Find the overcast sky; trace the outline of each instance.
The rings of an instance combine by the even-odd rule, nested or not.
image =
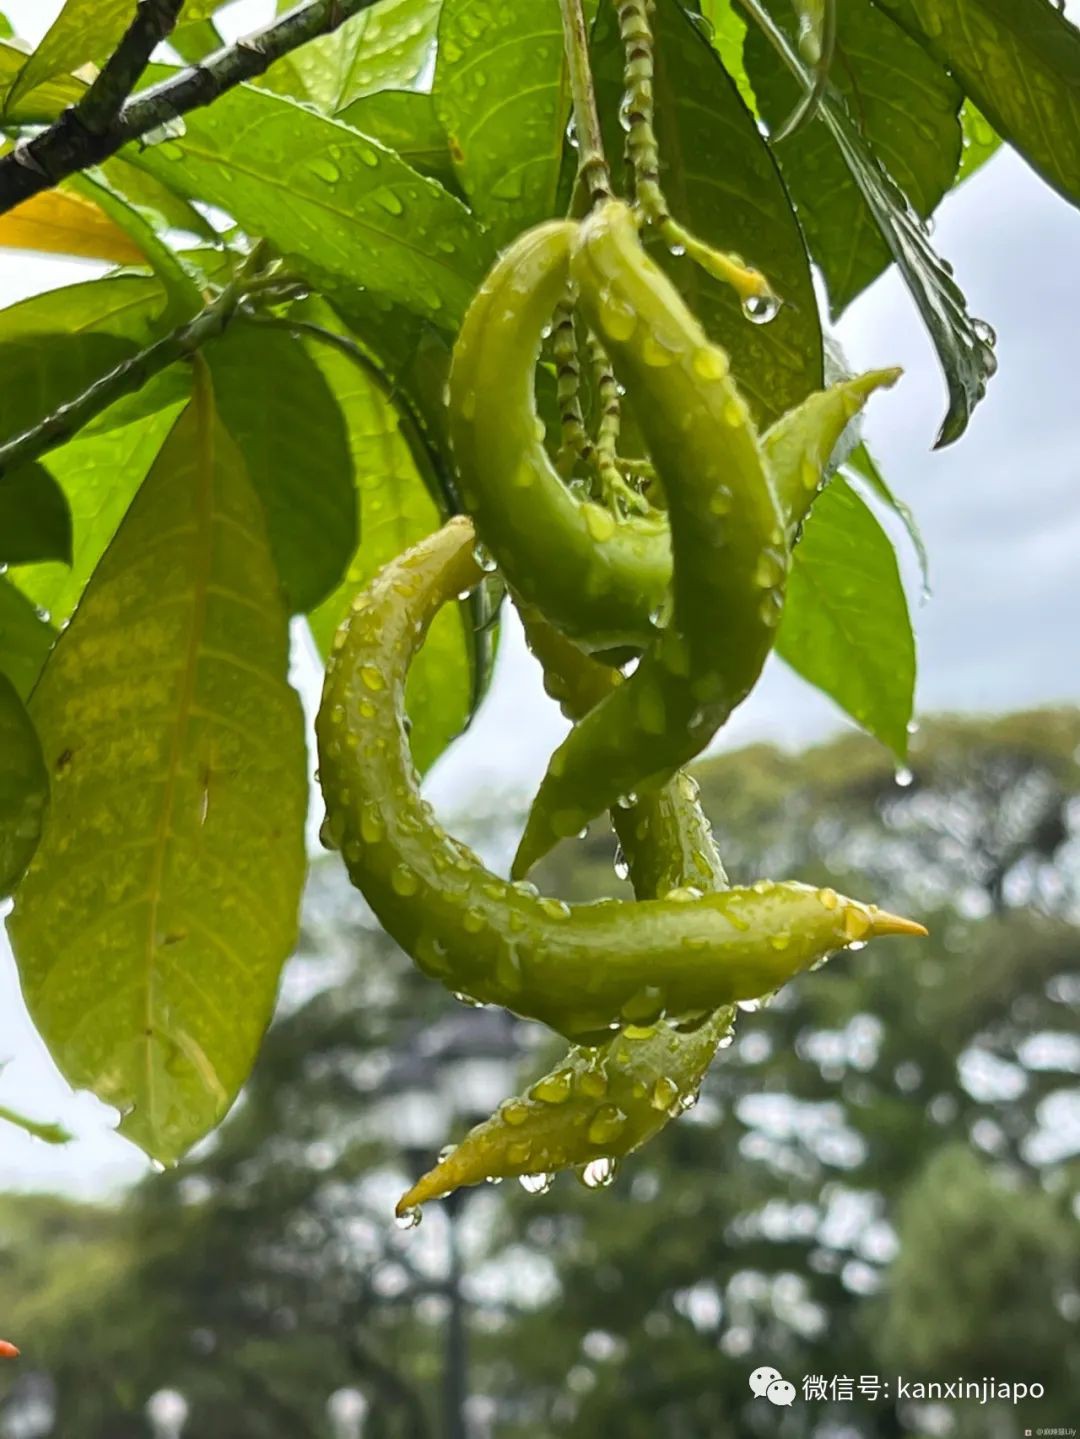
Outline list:
[[[973,311],[997,331],[999,371],[966,436],[943,453],[930,448],[945,407],[944,384],[916,312],[896,276],[885,276],[851,307],[839,326],[839,336],[855,368],[901,363],[907,373],[896,389],[874,399],[868,412],[867,437],[891,486],[916,510],[931,554],[933,597],[922,607],[912,557],[903,551],[919,645],[918,710],[996,711],[1080,699],[1080,410],[1076,353],[1080,311],[1080,217],[1007,152],[998,155],[939,209],[933,243],[953,264]],[[86,1194],[105,1191],[146,1171],[143,1156],[110,1132],[113,1115],[89,1096],[72,1094],[53,1067],[25,1014],[10,953],[0,939],[0,1061],[0,1103],[63,1123],[78,1136],[74,1144],[54,1150],[0,1124],[0,1188],[55,1186]],[[504,795],[526,796],[565,729],[518,637],[507,625],[494,687],[471,730],[438,767],[429,787],[434,802],[447,809]],[[826,737],[845,723],[831,704],[772,660],[760,685],[719,737],[718,748],[766,739],[793,746]],[[88,277],[89,267],[0,253],[0,306],[34,291]],[[3,7],[21,34],[36,40],[58,7],[52,0],[8,0]]]

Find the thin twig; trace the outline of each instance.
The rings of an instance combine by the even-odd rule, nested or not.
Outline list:
[[[266,261],[266,251],[258,245],[233,279],[216,298],[195,316],[143,350],[125,360],[95,382],[83,393],[46,416],[36,425],[0,446],[0,477],[38,459],[65,442],[118,399],[141,388],[149,379],[175,362],[193,354],[206,342],[222,333],[242,301],[251,289],[256,270]]]
[[[375,0],[309,0],[272,23],[164,81],[128,99],[111,123],[100,134],[88,130],[77,115],[77,105],[66,110],[55,123],[0,158],[0,215],[27,198],[55,185],[71,174],[101,163],[124,145],[193,110],[207,105],[238,84],[263,74],[271,64],[312,39],[335,31],[346,21],[372,5]]]
[[[74,108],[74,116],[84,129],[95,135],[101,134],[116,118],[144,71],[157,44],[169,36],[177,23],[184,0],[138,0],[135,16],[113,53]]]
[[[565,49],[568,65],[576,136],[579,152],[579,175],[586,188],[590,204],[612,197],[612,184],[605,153],[589,60],[588,32],[580,0],[560,0]]]

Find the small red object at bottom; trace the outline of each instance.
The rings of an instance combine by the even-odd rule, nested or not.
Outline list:
[[[20,1351],[16,1345],[4,1340],[0,1340],[0,1358],[13,1359],[19,1357]]]

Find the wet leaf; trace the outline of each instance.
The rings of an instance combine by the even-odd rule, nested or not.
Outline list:
[[[385,90],[360,99],[341,112],[340,118],[357,130],[395,151],[414,168],[446,185],[456,185],[446,134],[436,114],[431,94],[401,90]]]
[[[771,323],[758,325],[746,319],[733,289],[706,275],[688,259],[659,256],[712,337],[730,352],[734,372],[760,423],[768,424],[822,384],[821,332],[806,250],[790,201],[770,150],[706,37],[674,0],[660,0],[655,13],[658,60],[656,94],[662,177],[672,214],[704,241],[723,251],[734,251],[765,272],[774,289],[787,302]],[[593,59],[610,157],[620,156],[624,137],[617,118],[622,88],[622,52],[610,5],[599,10]]]
[[[528,6],[493,5],[487,0],[443,0],[433,95],[436,111],[447,135],[457,176],[476,213],[491,228],[497,244],[502,246],[522,230],[554,214],[569,114],[569,92],[559,0],[532,0]]]
[[[912,32],[953,74],[999,135],[1009,142],[1053,188],[1074,204],[1080,205],[1080,32],[1053,0],[874,0]]]
[[[30,705],[54,790],[40,845],[20,886],[9,928],[29,1011],[60,1070],[74,1086],[87,1088],[122,1111],[121,1132],[162,1162],[173,1162],[220,1120],[247,1076],[273,1007],[281,965],[294,946],[305,863],[306,766],[300,701],[287,684],[288,628],[259,505],[238,451],[217,418],[204,369],[191,402],[174,429],[46,666]]]
[[[827,694],[860,725],[887,745],[900,760],[906,753],[915,682],[915,648],[907,605],[892,544],[869,508],[839,476],[818,496],[795,551],[784,614],[777,638],[777,652],[800,675]]]
[[[917,557],[924,591],[928,591],[930,583],[929,556],[919,525],[911,508],[893,493],[865,444],[861,442],[851,450],[844,463],[878,500],[892,510],[904,526]]]
[[[341,579],[357,543],[358,517],[348,434],[340,407],[319,369],[298,341],[285,331],[269,329],[238,319],[203,351],[212,371],[216,401],[221,419],[242,452],[247,470],[264,506],[272,552],[290,609],[304,613],[322,601]]]
[[[272,66],[262,82],[268,87],[310,102],[327,115],[337,114],[362,97],[382,90],[418,87],[433,61],[441,0],[381,0],[344,23],[337,32],[317,38],[292,52],[282,65]],[[279,11],[294,8],[290,0],[284,0]]]
[[[91,200],[70,190],[51,189],[41,192],[0,216],[0,246],[5,248],[101,259],[120,264],[143,264],[145,256],[138,245]]]
[[[430,317],[449,330],[456,327],[490,257],[490,246],[466,208],[435,182],[419,174],[394,153],[339,121],[324,118],[284,97],[249,88],[230,91],[209,108],[188,115],[186,135],[139,152],[128,148],[124,156],[182,193],[225,208],[248,232],[266,237],[307,277],[358,286]]]
[[[160,331],[156,324],[165,303],[165,295],[156,280],[132,276],[101,279],[40,294],[0,311],[0,391],[4,401],[0,424],[0,441],[5,441],[29,428],[78,395],[117,364],[151,342]]]
[[[98,433],[85,432],[48,456],[49,469],[66,498],[72,525],[72,563],[45,562],[18,568],[6,578],[60,624],[71,615],[93,571],[112,538],[178,414],[183,401],[172,397],[170,406],[125,425]]]
[[[61,12],[34,52],[25,60],[4,99],[4,113],[10,113],[20,100],[45,82],[78,69],[89,62],[100,62],[114,50],[133,19],[134,10],[130,0],[66,0]],[[220,4],[222,0],[187,0],[184,13],[188,21],[209,16]]]
[[[1001,147],[1001,139],[971,100],[966,98],[962,107],[960,116],[963,135],[963,147],[960,162],[954,184],[958,184],[977,171]]]
[[[863,145],[885,168],[919,217],[929,216],[953,183],[962,147],[958,116],[962,95],[956,83],[923,49],[868,0],[845,0],[838,8],[837,45],[829,75],[834,104],[843,103]],[[890,264],[893,257],[864,194],[852,178],[844,156],[824,122],[809,123],[775,148],[805,230],[812,255],[824,273],[834,318]],[[766,122],[774,129],[793,111],[803,91],[759,29],[753,28],[746,43],[746,64]]]
[[[48,798],[48,780],[40,745],[34,726],[11,679],[0,671],[0,898],[8,896],[18,883],[36,847]]]
[[[866,144],[842,101],[832,91],[825,93],[815,123],[825,127],[842,156],[852,182],[857,186],[920,312],[937,351],[948,386],[949,404],[936,441],[939,447],[961,436],[997,365],[987,334],[967,311],[965,297],[953,279],[951,267],[931,248],[925,229],[878,158]],[[775,25],[756,0],[744,0],[764,32],[769,35],[791,71],[810,83],[805,71],[786,36]]]

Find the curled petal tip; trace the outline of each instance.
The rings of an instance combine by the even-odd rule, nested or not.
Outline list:
[[[893,934],[900,934],[918,936],[928,936],[929,930],[919,922],[881,910],[875,910],[872,915],[871,933],[875,936],[881,936]]]

